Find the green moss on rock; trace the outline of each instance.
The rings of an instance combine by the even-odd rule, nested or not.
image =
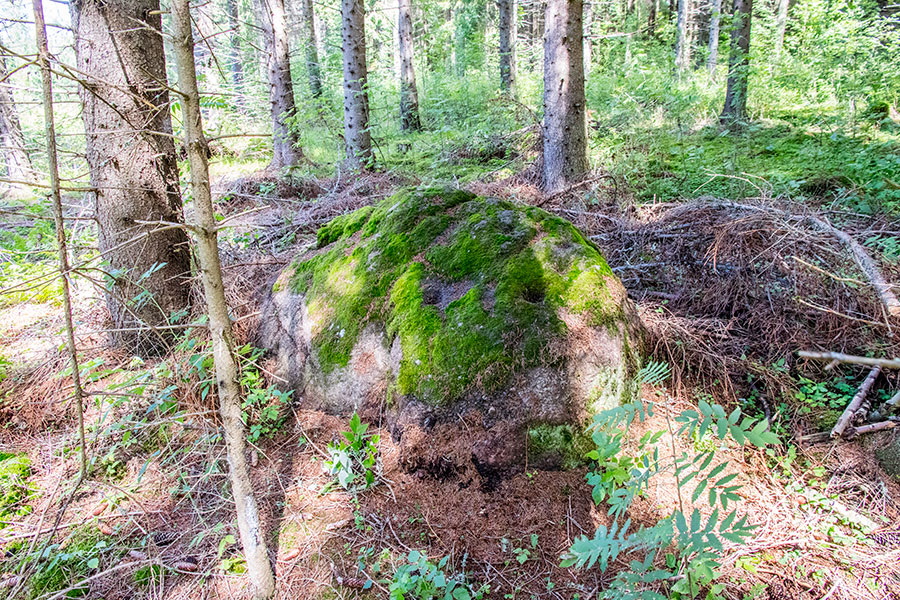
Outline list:
[[[592,448],[590,437],[581,428],[577,428],[569,424],[547,424],[543,423],[530,426],[527,432],[527,446],[529,461],[539,465],[548,464],[566,469],[575,468],[586,463],[586,455]]]
[[[404,192],[334,220],[317,232],[318,249],[294,262],[288,284],[292,291],[305,297],[311,341],[320,368],[325,374],[347,365],[359,335],[368,323],[379,321],[403,349],[394,393],[414,397],[436,407],[466,396],[476,388],[487,393],[502,386],[516,369],[559,364],[567,330],[563,314],[582,315],[586,325],[615,325],[625,320],[621,299],[610,288],[620,288],[602,255],[571,224],[536,207],[521,207],[507,201],[481,198],[461,190],[429,189]]]

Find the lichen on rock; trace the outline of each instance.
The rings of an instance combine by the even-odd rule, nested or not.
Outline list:
[[[595,246],[570,223],[539,208],[474,195],[463,190],[423,189],[402,192],[377,204],[337,218],[317,232],[317,247],[302,254],[280,276],[263,313],[261,341],[278,356],[279,372],[309,405],[336,412],[386,408],[390,423],[408,423],[412,414],[422,423],[479,416],[488,432],[503,421],[505,439],[513,431],[524,439],[529,429],[569,424],[579,428],[593,410],[630,398],[636,391],[632,378],[639,366],[640,326],[624,290]]]

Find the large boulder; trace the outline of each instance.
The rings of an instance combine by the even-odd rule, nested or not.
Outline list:
[[[260,342],[276,356],[277,372],[305,406],[343,415],[358,410],[370,419],[384,419],[397,439],[409,467],[451,472],[469,459],[483,476],[525,466],[571,466],[584,456],[584,425],[593,413],[631,399],[638,391],[634,377],[639,367],[642,338],[638,317],[623,288],[596,247],[568,222],[541,209],[478,196],[464,191],[428,189],[405,192],[335,219],[317,232],[317,248],[306,251],[280,274],[263,309]]]

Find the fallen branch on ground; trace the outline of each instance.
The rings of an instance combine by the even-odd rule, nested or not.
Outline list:
[[[802,358],[840,363],[857,364],[873,367],[877,366],[882,368],[895,369],[900,369],[900,359],[883,359],[850,355],[834,352],[799,351],[798,356]]]
[[[882,366],[874,366],[864,381],[851,401],[847,406],[835,425],[830,434],[832,438],[841,437],[853,419],[863,402],[868,392],[881,372]]]

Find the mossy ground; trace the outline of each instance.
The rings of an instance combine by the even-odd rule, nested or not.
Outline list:
[[[31,473],[30,460],[26,453],[14,454],[0,452],[0,519],[10,514],[23,514],[29,509],[21,504],[29,496],[29,490],[26,481]]]
[[[614,326],[625,319],[621,305],[608,290],[613,274],[600,252],[569,223],[536,207],[521,207],[506,201],[480,198],[462,190],[422,189],[402,192],[377,204],[335,219],[317,232],[319,250],[314,256],[301,258],[294,265],[289,284],[294,292],[305,295],[315,350],[322,370],[327,373],[347,364],[361,330],[372,321],[384,322],[388,336],[399,339],[403,351],[396,391],[436,406],[463,397],[477,387],[488,392],[503,384],[515,369],[557,363],[562,357],[556,348],[565,339],[566,327],[558,315],[561,310],[579,314],[592,326]]]

